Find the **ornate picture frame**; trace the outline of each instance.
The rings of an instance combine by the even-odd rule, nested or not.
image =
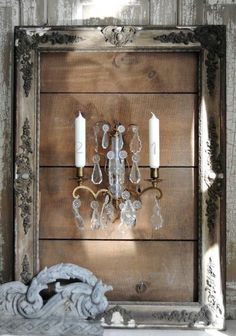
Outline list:
[[[40,205],[39,184],[39,147],[40,125],[39,117],[40,103],[39,99],[40,59],[41,52],[75,50],[120,50],[124,51],[137,50],[155,50],[159,52],[194,52],[199,53],[199,107],[198,130],[199,138],[198,142],[199,178],[198,196],[199,202],[199,223],[198,258],[199,262],[198,279],[198,302],[190,303],[137,303],[121,302],[117,305],[111,304],[110,310],[101,317],[105,326],[120,327],[134,327],[209,328],[224,329],[225,309],[224,293],[225,279],[225,142],[225,43],[226,39],[225,26],[169,27],[123,27],[17,27],[15,31],[15,44],[16,106],[15,170],[15,279],[27,283],[39,270],[39,209]],[[114,316],[116,312],[120,314],[122,318],[116,322]]]

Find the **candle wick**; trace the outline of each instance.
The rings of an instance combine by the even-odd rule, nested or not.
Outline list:
[[[155,114],[152,112],[151,111],[152,116],[156,118]]]
[[[79,117],[85,118],[83,113],[80,111],[78,111],[76,117],[76,118]]]

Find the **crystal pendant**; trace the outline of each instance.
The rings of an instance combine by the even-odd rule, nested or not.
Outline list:
[[[96,153],[93,157],[93,161],[94,165],[92,173],[91,180],[94,184],[100,184],[102,182],[103,178],[102,173],[99,162],[100,162],[100,156],[97,154]]]
[[[125,202],[120,204],[121,216],[120,214],[121,221],[121,225],[127,225],[128,227],[132,227],[135,225],[136,219],[136,213],[132,203],[130,199],[130,194],[128,191],[124,191],[122,194],[122,198],[123,198]]]
[[[107,154],[107,157],[109,161],[108,166],[108,172],[109,182],[110,186],[112,186],[114,182],[114,159],[115,155],[113,151],[109,151]]]
[[[134,125],[132,127],[133,136],[130,143],[130,151],[133,153],[138,153],[140,152],[142,147],[141,140],[139,136],[139,130],[138,126]]]
[[[123,234],[125,234],[128,229],[128,227],[125,222],[124,220],[124,216],[123,214],[125,205],[126,204],[122,203],[119,205],[120,211],[121,209],[120,216],[120,222],[118,228],[119,231]]]
[[[109,202],[110,198],[107,194],[105,197],[100,216],[100,220],[101,226],[103,229],[107,227],[112,220],[113,216],[113,212],[114,210],[112,204]]]
[[[99,126],[100,125],[95,124],[94,128],[93,126],[94,134],[95,147],[95,151],[97,154],[98,150],[98,146],[99,148],[98,141]]]
[[[109,132],[109,126],[108,124],[104,124],[102,127],[103,132],[102,143],[102,147],[103,149],[107,149],[109,146],[109,135],[108,130]]]
[[[161,214],[160,203],[156,196],[155,199],[155,203],[153,209],[153,213],[151,217],[151,223],[154,229],[157,230],[161,228],[162,228],[163,224],[163,218]]]
[[[125,131],[125,127],[123,125],[119,125],[117,129],[119,133],[119,150],[120,150],[122,149],[124,145],[123,134]]]
[[[127,152],[124,150],[123,150],[119,152],[120,162],[120,183],[123,184],[124,184],[125,180],[125,160],[127,157]]]
[[[97,201],[92,201],[90,205],[93,210],[91,220],[91,229],[93,230],[97,230],[101,227],[99,211],[99,205]]]
[[[114,217],[114,207],[110,201],[105,207],[105,211],[107,215],[109,223],[110,222],[112,222]]]
[[[81,205],[81,202],[79,198],[75,198],[77,199],[74,199],[72,203],[72,207],[74,215],[76,225],[79,230],[84,230],[84,221],[82,217],[79,212],[79,209]]]
[[[132,183],[136,184],[140,182],[141,176],[140,171],[138,165],[138,163],[140,158],[138,154],[134,154],[132,157],[132,162],[133,162],[130,173],[129,178]]]

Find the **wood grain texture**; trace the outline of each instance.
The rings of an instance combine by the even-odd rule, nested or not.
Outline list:
[[[18,1],[0,1],[0,83],[1,87],[0,96],[0,177],[0,282],[3,282],[12,280],[13,272],[13,196],[12,191],[13,187],[12,154],[13,150],[12,137],[12,105],[13,89],[12,70],[13,56],[13,35],[14,25],[19,24],[19,10]]]
[[[80,212],[85,221],[85,231],[79,231],[76,226],[72,211],[72,192],[76,185],[76,181],[72,180],[75,175],[75,169],[71,168],[40,168],[40,187],[41,199],[40,222],[40,238],[59,238],[74,239],[78,238],[89,239],[175,239],[179,240],[183,239],[197,239],[197,216],[196,209],[197,201],[195,198],[195,188],[196,172],[192,169],[187,168],[169,169],[166,168],[160,169],[160,176],[163,181],[159,184],[164,196],[161,201],[161,212],[164,219],[164,227],[158,230],[154,230],[150,221],[153,212],[154,198],[156,194],[150,191],[143,195],[141,199],[143,205],[137,214],[137,223],[135,228],[122,234],[119,229],[119,220],[112,224],[105,230],[92,231],[90,227],[90,222],[92,210],[89,205],[92,200],[91,195],[85,191],[80,193],[82,205],[80,209]],[[149,168],[141,169],[142,179],[141,185],[143,189],[151,184],[144,180],[149,178]],[[98,189],[88,180],[83,184],[89,186],[94,190]],[[92,169],[86,169],[86,175],[90,178]],[[98,188],[107,187],[108,183],[107,178],[104,183]]]
[[[47,0],[21,0],[20,3],[20,8],[21,18],[20,16],[21,25],[42,25],[47,24]]]
[[[74,121],[77,111],[83,111],[86,117],[87,123],[87,165],[93,164],[91,160],[94,153],[94,141],[93,126],[98,121],[106,120],[111,123],[115,120],[122,122],[128,128],[128,124],[135,123],[140,126],[140,134],[143,145],[140,164],[143,165],[148,165],[148,121],[151,111],[155,112],[158,116],[160,120],[161,144],[161,165],[166,166],[192,166],[196,164],[197,159],[194,154],[195,138],[195,119],[197,116],[197,95],[188,94],[184,95],[170,94],[163,95],[151,94],[54,94],[41,94],[41,123],[40,164],[44,166],[52,165],[69,166],[74,165]],[[131,130],[128,130],[126,140],[129,144]]]
[[[93,271],[98,278],[102,278],[104,282],[113,286],[114,290],[106,295],[111,300],[148,301],[172,301],[190,302],[196,300],[196,295],[197,289],[193,284],[196,275],[194,270],[194,266],[196,259],[196,244],[192,242],[162,242],[108,241],[70,241],[40,240],[40,268],[62,262],[71,262],[87,268]],[[136,285],[142,281],[146,284],[147,290],[140,294],[136,293]]]
[[[207,1],[197,0],[182,0],[178,2],[178,24],[181,25],[193,25],[204,24],[205,22],[204,16],[205,14],[205,10],[204,5]]]
[[[82,24],[87,25],[117,25],[122,24],[145,25],[149,24],[149,0],[136,0],[131,2],[127,0],[121,2],[117,1],[116,2],[112,1],[99,2],[94,0],[73,0],[67,1],[63,0],[50,0],[48,3],[48,23],[51,25],[78,25]]]
[[[193,53],[144,53],[140,52],[136,53],[112,52],[96,52],[92,53],[84,52],[80,53],[66,52],[61,53],[49,53],[42,55],[41,62],[41,92],[143,92],[197,92],[197,80],[196,76],[197,70],[197,54]]]
[[[150,3],[150,24],[157,25],[177,25],[177,5],[178,1],[176,0],[151,0]]]

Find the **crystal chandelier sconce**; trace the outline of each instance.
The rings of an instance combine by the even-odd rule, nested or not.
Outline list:
[[[159,120],[153,115],[149,122],[149,156],[151,168],[150,169],[150,186],[142,190],[140,186],[141,179],[141,175],[139,167],[140,155],[142,145],[139,133],[139,127],[136,125],[130,125],[127,130],[122,124],[118,123],[111,126],[109,123],[96,123],[93,128],[94,136],[94,144],[93,167],[91,176],[91,180],[94,185],[99,185],[104,181],[105,175],[109,185],[105,188],[100,188],[96,192],[91,188],[85,185],[84,168],[86,161],[86,121],[80,112],[75,122],[75,162],[77,169],[77,177],[78,185],[73,191],[73,200],[72,207],[75,219],[78,229],[82,230],[86,227],[80,211],[81,202],[80,191],[85,190],[92,195],[92,201],[90,202],[91,214],[91,230],[105,229],[112,223],[119,219],[119,227],[121,231],[135,227],[137,212],[142,207],[142,203],[141,199],[143,194],[151,190],[155,191],[153,211],[151,218],[151,223],[156,230],[163,226],[163,219],[161,214],[159,201],[162,196],[162,192],[158,186],[159,181]],[[128,153],[124,148],[124,140],[126,135],[131,132],[131,137]],[[104,159],[104,170],[101,166],[101,159]],[[132,184],[136,188],[131,188]],[[131,161],[131,167],[128,165]]]

